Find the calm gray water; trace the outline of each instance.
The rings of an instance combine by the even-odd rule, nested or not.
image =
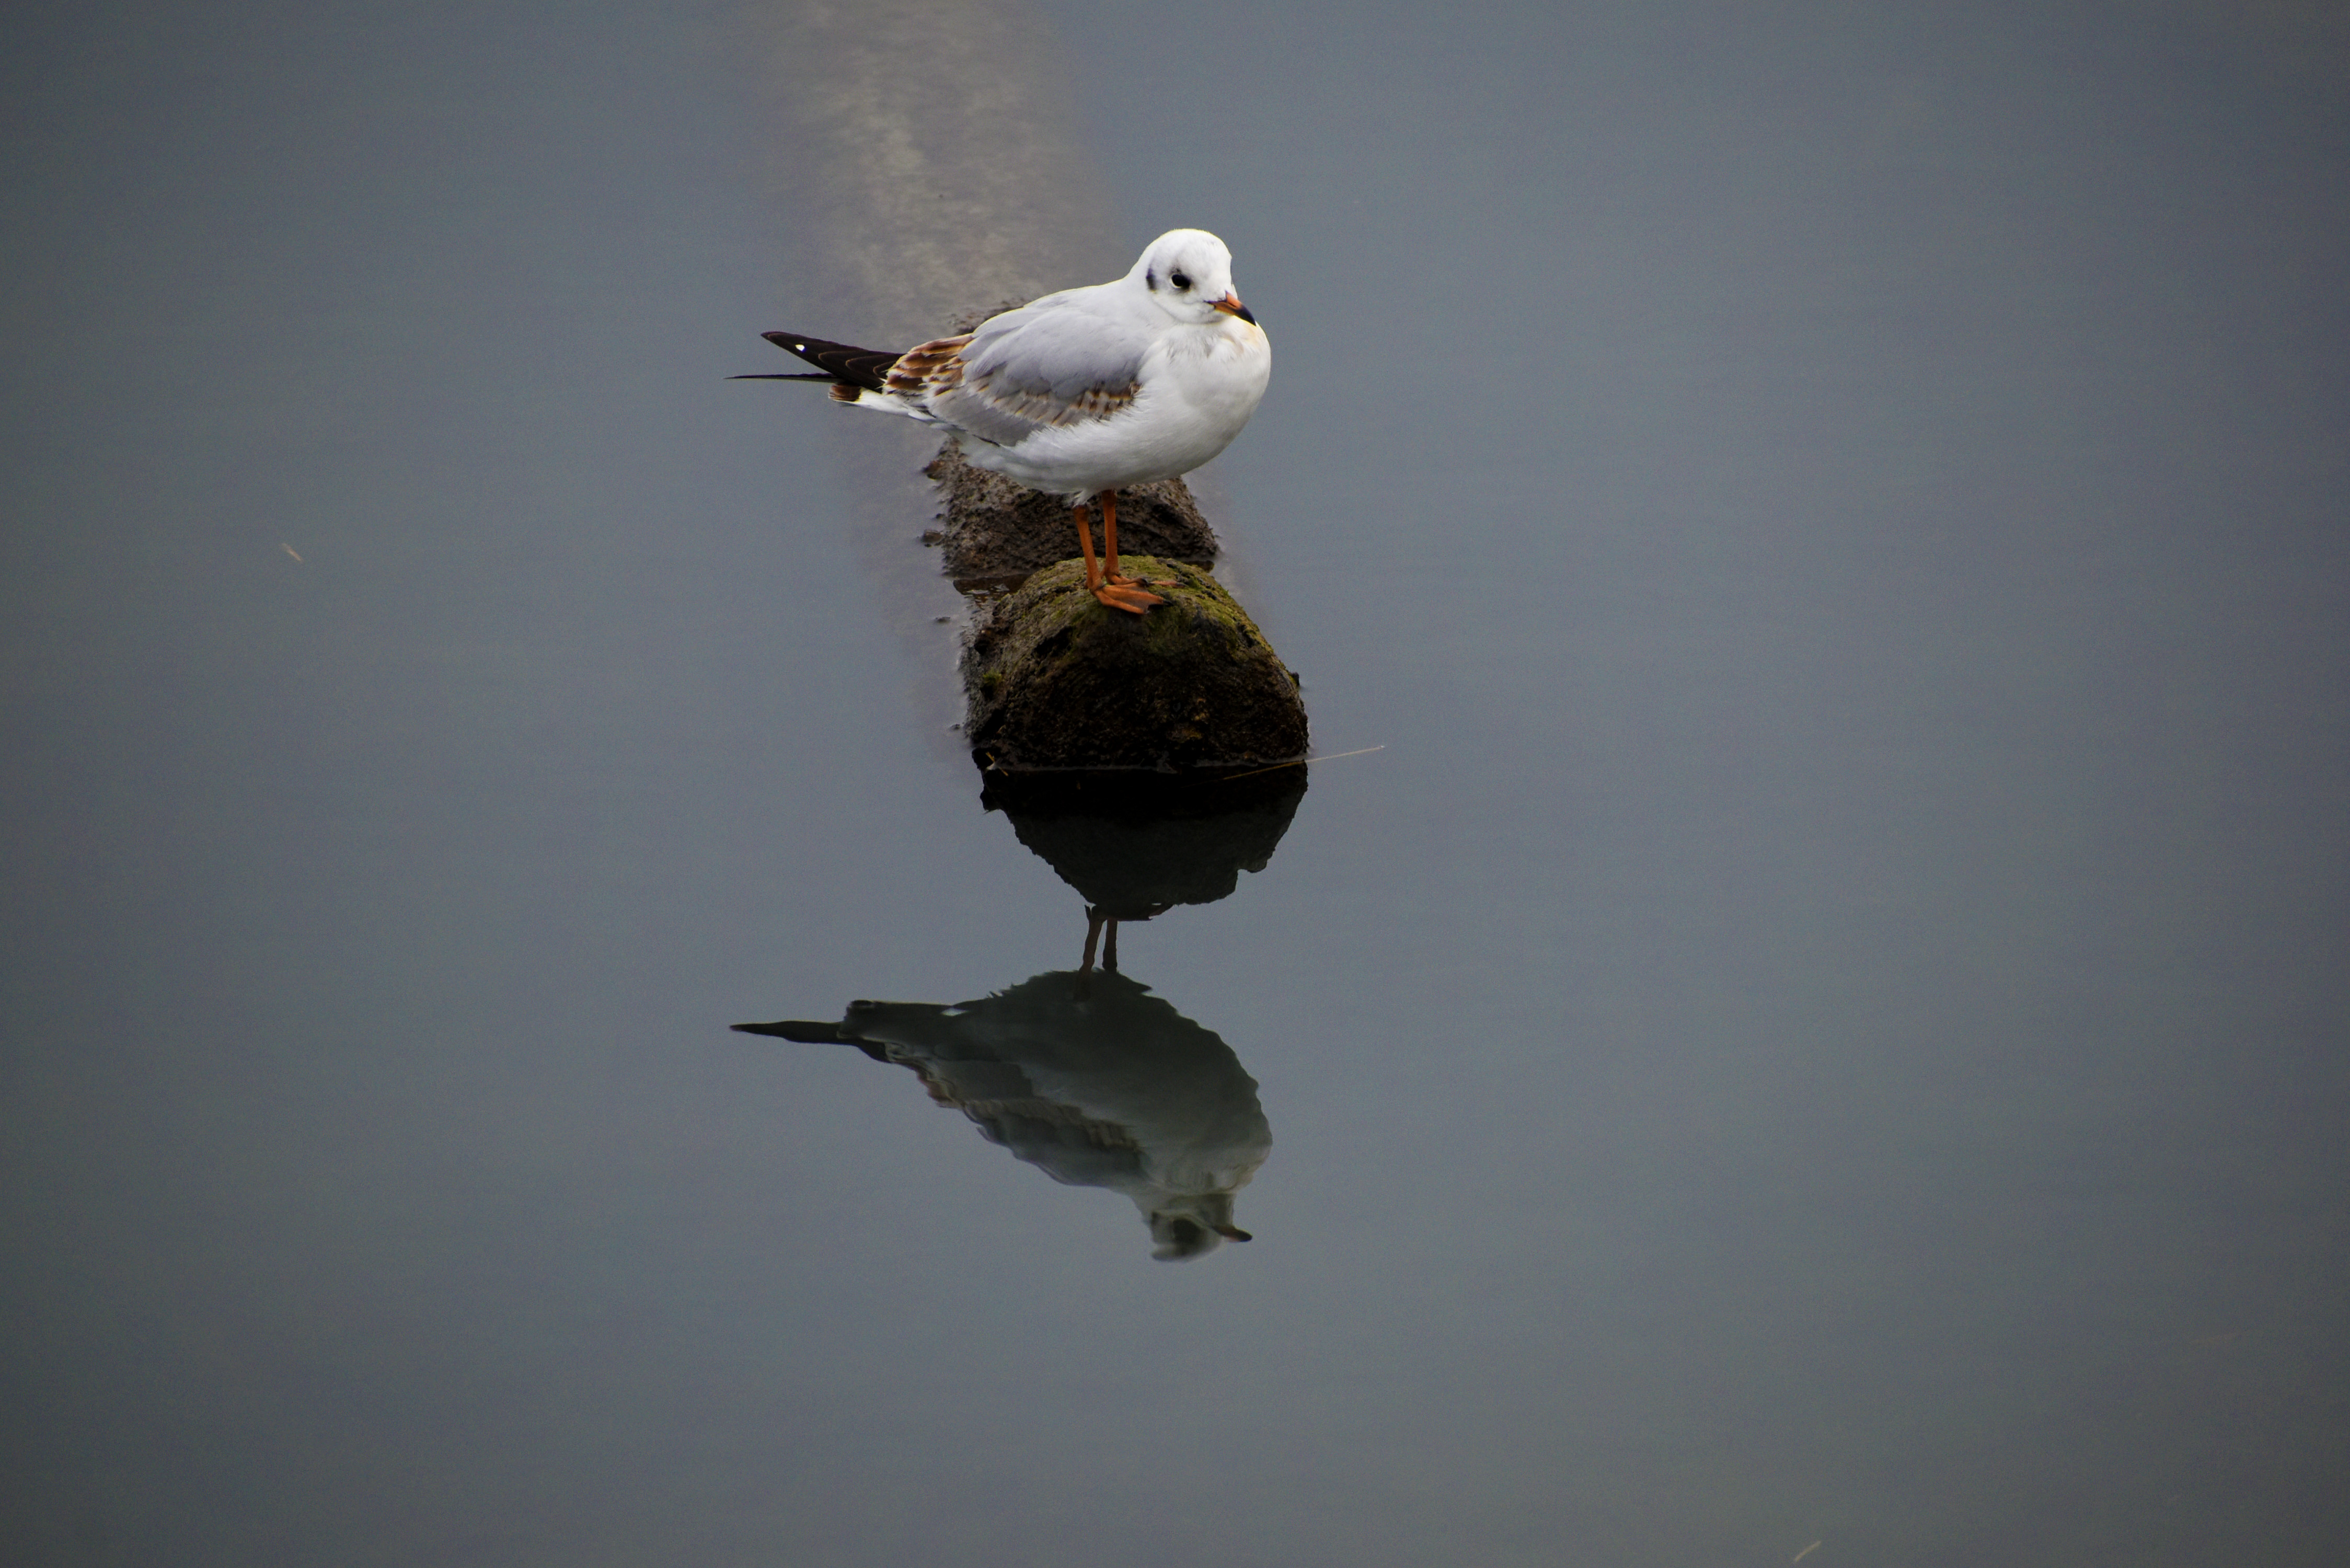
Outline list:
[[[2327,7],[2269,5],[213,5],[149,0],[19,18],[0,67],[8,144],[0,1108],[0,1556],[25,1564],[2307,1564],[2350,1561],[2350,35]],[[890,339],[1015,290],[1099,280],[1178,223],[1222,234],[1278,361],[1263,412],[1199,484],[1232,548],[1226,568],[1305,689],[1326,763],[1232,895],[1120,926],[1119,972],[1076,994],[1087,900],[1044,859],[1113,853],[989,811],[951,732],[955,599],[922,550],[920,435],[733,372],[781,369],[760,328]],[[1230,1212],[1253,1241],[1162,1262],[1141,1209],[1253,1171]]]

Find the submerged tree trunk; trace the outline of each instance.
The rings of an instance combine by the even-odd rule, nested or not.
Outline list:
[[[1083,561],[1065,560],[1036,573],[1011,594],[983,603],[962,662],[969,714],[965,732],[976,762],[993,772],[1075,769],[1231,772],[1295,762],[1305,755],[1308,729],[1296,680],[1229,593],[1201,567],[1151,556],[1128,556],[1124,568],[1168,601],[1139,616],[1105,607],[1086,589]]]

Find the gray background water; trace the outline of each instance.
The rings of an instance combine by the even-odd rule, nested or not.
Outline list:
[[[0,1548],[24,1563],[2221,1563],[2345,1560],[2345,842],[2350,36],[2321,5],[1144,5],[955,9],[951,37],[861,36],[858,8],[88,5],[17,19],[5,55],[5,981]],[[756,330],[917,331],[946,274],[867,265],[909,234],[1005,233],[972,291],[1093,281],[1178,223],[1222,233],[1278,357],[1263,411],[1203,483],[1233,547],[1232,571],[1306,691],[1324,763],[1273,861],[1228,900],[1125,929],[1125,969],[1232,1049],[1258,1081],[1274,1150],[1239,1205],[1253,1244],[1165,1265],[1118,1198],[1050,1183],[855,1051],[728,1034],[737,1019],[837,1017],[849,999],[972,1000],[1076,961],[1079,902],[989,814],[950,733],[953,596],[927,575],[914,436],[729,372],[779,369]],[[871,81],[910,130],[863,143],[818,95]],[[1049,187],[1049,223],[989,206]]]

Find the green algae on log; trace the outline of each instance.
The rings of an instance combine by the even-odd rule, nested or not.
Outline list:
[[[1308,727],[1297,683],[1243,610],[1208,572],[1178,561],[1129,554],[1120,565],[1168,601],[1139,616],[1104,607],[1087,591],[1083,562],[1066,560],[1036,573],[1014,592],[982,605],[962,659],[968,713],[964,731],[975,761],[991,772],[1079,769],[1232,772],[1298,761],[1305,754]]]

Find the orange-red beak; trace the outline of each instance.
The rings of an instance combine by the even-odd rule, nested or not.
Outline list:
[[[1256,325],[1255,317],[1243,304],[1237,295],[1228,292],[1224,296],[1212,302],[1212,308],[1233,316],[1252,325]]]

